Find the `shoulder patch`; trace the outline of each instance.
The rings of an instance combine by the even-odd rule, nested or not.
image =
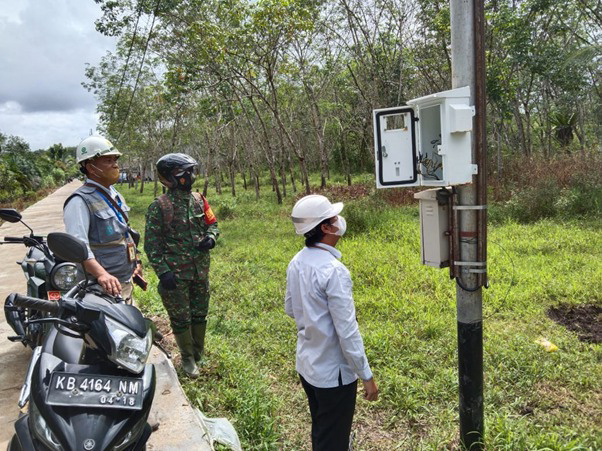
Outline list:
[[[203,202],[203,209],[205,213],[205,222],[208,226],[217,222],[217,219],[210,206],[207,200],[204,196],[200,195]]]

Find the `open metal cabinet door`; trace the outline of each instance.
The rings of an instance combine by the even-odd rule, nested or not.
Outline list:
[[[386,188],[402,186],[419,186],[417,170],[417,164],[415,116],[414,109],[410,107],[395,107],[393,108],[378,109],[373,111],[376,179],[377,188]]]

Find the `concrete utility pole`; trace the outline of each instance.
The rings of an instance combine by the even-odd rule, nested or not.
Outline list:
[[[473,141],[473,162],[478,165],[478,175],[473,176],[473,184],[459,186],[456,209],[459,216],[459,226],[454,232],[460,245],[460,260],[452,263],[456,266],[457,302],[460,434],[463,446],[468,449],[483,449],[484,432],[483,389],[483,332],[482,309],[482,287],[486,282],[486,183],[485,84],[484,57],[484,17],[483,0],[450,0],[451,14],[452,81],[452,89],[470,85],[472,101],[476,108]]]

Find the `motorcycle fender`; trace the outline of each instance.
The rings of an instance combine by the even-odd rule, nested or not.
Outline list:
[[[15,332],[18,335],[23,337],[25,334],[24,326],[20,317],[19,310],[12,310],[16,308],[13,304],[9,302],[9,297],[5,301],[4,311],[5,313],[5,317],[7,322]]]
[[[31,432],[29,428],[29,415],[24,415],[15,422],[15,429],[16,433],[11,442],[11,450],[36,451],[33,441]]]
[[[152,432],[152,430],[151,426],[147,423],[144,427],[143,431],[137,442],[133,447],[133,451],[144,451],[146,448],[146,443],[148,440]]]
[[[34,370],[35,366],[40,357],[42,351],[42,347],[38,345],[34,350],[31,360],[30,360],[24,383],[21,389],[20,395],[18,403],[19,407],[22,408],[26,405],[30,395],[32,377]]]

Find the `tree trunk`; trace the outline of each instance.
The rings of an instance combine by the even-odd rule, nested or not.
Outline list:
[[[301,177],[305,186],[305,192],[308,196],[311,192],[309,183],[308,176],[305,164],[305,159],[303,158],[299,158],[298,160],[300,168],[301,173]]]
[[[292,165],[290,156],[290,152],[287,152],[287,163],[291,179],[292,189],[294,195],[297,191],[294,172]]]
[[[286,188],[286,172],[285,161],[282,155],[281,158],[280,169],[281,175],[282,191],[283,197],[287,197]]]
[[[528,150],[525,136],[525,132],[523,126],[523,122],[517,101],[514,104],[513,112],[515,117],[515,120],[519,137],[520,144],[522,151],[522,155],[528,156]]]
[[[282,187],[282,191],[283,197],[287,197],[286,188],[286,179],[285,154],[284,156],[285,149],[283,139],[281,134],[279,134],[280,148],[279,156],[280,164],[280,172]]]
[[[159,178],[156,169],[153,169],[154,187],[154,197],[156,197],[158,196]]]
[[[252,96],[249,96],[249,100],[253,108],[255,115],[260,123],[262,131],[265,141],[265,145],[264,149],[266,154],[266,157],[272,178],[272,184],[274,187],[274,181],[278,204],[282,204],[282,198],[275,175],[274,167],[273,154],[267,129],[262,117]],[[236,86],[232,85],[233,87],[239,103],[242,109],[246,112],[245,106],[236,88]],[[258,180],[256,180],[256,197],[259,198],[259,191]],[[251,121],[245,113],[245,115],[250,125],[253,132],[254,130]]]
[[[253,107],[261,126],[265,141],[265,145],[264,149],[266,154],[266,158],[268,163],[273,188],[276,193],[277,199],[278,204],[282,204],[282,196],[280,192],[275,169],[274,154],[271,146],[270,139],[265,122],[261,116],[253,97],[248,97]]]
[[[257,173],[254,169],[252,169],[253,173],[251,177],[254,182],[255,192],[256,196],[256,200],[259,200],[260,196],[260,190],[259,177]]]
[[[367,120],[362,127],[362,149],[367,156],[366,161],[370,162],[370,168],[374,167],[375,160],[375,156],[372,147],[369,143],[373,142],[372,141],[372,135],[371,126],[370,128]]]
[[[146,169],[146,165],[143,165],[142,168],[140,180],[141,182],[140,187],[140,191],[138,191],[142,194],[144,190],[145,178]]]
[[[209,175],[210,171],[209,170],[211,165],[212,145],[208,132],[205,129],[205,137],[207,144],[207,158],[205,166],[205,175],[204,173],[205,178],[203,192],[203,196],[206,197],[208,192],[208,187],[210,182]]]
[[[231,189],[231,193],[233,197],[236,197],[235,182],[235,173],[233,165],[232,164],[229,168],[230,177]]]
[[[345,132],[342,128],[341,131],[341,148],[342,160],[347,181],[347,185],[351,187],[352,181],[351,183],[350,165],[349,161],[346,147]]]
[[[585,156],[586,148],[587,147],[584,116],[583,106],[583,102],[579,102],[577,107],[578,109],[578,126],[576,129],[576,133],[578,138],[580,142],[582,156]]]
[[[532,154],[532,148],[531,125],[531,117],[530,110],[529,110],[525,108],[525,122],[526,128],[525,132],[526,150],[526,154],[529,156],[533,155]]]
[[[320,160],[321,182],[321,189],[326,188],[326,180],[328,176],[328,159],[326,153],[322,132],[321,117],[318,105],[312,88],[308,83],[304,83],[306,94],[310,104],[312,127],[318,147]]]

